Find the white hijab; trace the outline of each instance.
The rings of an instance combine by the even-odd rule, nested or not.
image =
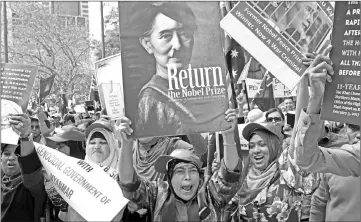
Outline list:
[[[86,146],[88,146],[90,141],[90,139],[94,133],[98,132],[102,134],[105,138],[108,143],[110,150],[109,156],[104,160],[101,162],[97,163],[97,164],[102,166],[109,167],[114,170],[118,171],[119,151],[118,144],[118,140],[114,137],[113,133],[112,133],[105,129],[101,128],[94,128],[89,134],[86,142]],[[86,154],[85,159],[86,161],[93,162],[90,157],[89,154],[86,148]]]

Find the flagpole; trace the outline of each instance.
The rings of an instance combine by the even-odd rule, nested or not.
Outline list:
[[[242,81],[244,85],[245,94],[246,100],[248,107],[249,112],[251,110],[250,107],[249,99],[248,94],[247,85],[245,80],[242,80]]]
[[[7,8],[6,1],[4,1],[4,49],[5,59],[5,63],[8,63],[8,25],[7,12]]]
[[[106,56],[105,47],[104,32],[104,24],[103,9],[103,3],[101,0],[100,5],[101,21],[101,33],[102,49],[102,58],[105,58]]]

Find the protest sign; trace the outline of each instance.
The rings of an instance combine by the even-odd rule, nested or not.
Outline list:
[[[228,99],[226,81],[227,70],[222,45],[222,31],[219,25],[220,19],[220,6],[218,2],[120,2],[120,29],[121,49],[124,83],[125,112],[127,117],[131,119],[135,137],[142,137],[176,135],[182,135],[197,132],[196,133],[222,131],[232,126],[224,118],[224,114],[228,107]]]
[[[360,124],[360,87],[361,83],[360,70],[361,63],[360,36],[360,1],[347,1],[343,2],[336,2],[334,26],[332,36],[332,45],[333,47],[330,56],[334,66],[334,74],[332,78],[332,82],[326,84],[321,115],[322,119],[354,124]]]
[[[274,98],[280,98],[291,97],[296,96],[296,88],[293,90],[292,91],[289,89],[282,83],[276,78],[273,78],[273,92]]]
[[[247,90],[248,98],[255,98],[258,92],[259,91],[263,80],[247,78],[246,81]]]
[[[122,67],[122,63],[120,53],[100,60],[95,62],[96,72],[96,80],[98,87],[100,98],[101,106],[106,109],[108,116],[112,119],[118,119],[124,116],[124,101],[123,84]]]
[[[125,207],[128,202],[127,198],[124,198],[121,190],[116,180],[117,176],[117,171],[109,172],[109,168],[100,167],[96,164],[68,156],[56,150],[40,144],[34,143],[37,154],[42,164],[54,185],[55,188],[64,200],[87,221],[110,221]]]
[[[10,127],[8,120],[8,115],[11,114],[26,113],[31,93],[37,72],[38,68],[34,66],[19,64],[14,64],[2,63],[1,66],[1,142],[3,143],[17,145],[19,137]]]
[[[247,124],[238,124],[238,129],[239,135],[241,146],[241,150],[249,150],[248,141],[243,137],[242,133],[244,128]]]
[[[123,94],[121,90],[122,86],[118,83],[110,82],[112,83],[101,83],[99,87],[99,91],[101,96],[102,106],[102,107],[106,108],[107,116],[109,116],[113,119],[118,119],[124,116],[124,99]]]
[[[312,2],[291,2],[285,1],[283,2],[239,2],[221,21],[221,27],[271,73],[292,91],[297,84],[307,68],[302,64],[303,53],[316,51],[324,41],[331,28],[331,20],[328,13],[321,8],[320,3]]]

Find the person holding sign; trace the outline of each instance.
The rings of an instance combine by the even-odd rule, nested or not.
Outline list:
[[[325,89],[326,82],[331,82],[334,71],[329,57],[321,55],[318,55],[313,61],[307,71],[310,87],[310,96],[308,106],[301,113],[296,130],[297,133],[294,146],[296,147],[296,163],[301,169],[307,172],[330,173],[346,177],[351,176],[360,176],[360,124],[346,124],[346,130],[349,143],[344,145],[337,149],[318,147],[318,140],[323,126],[323,122],[320,118],[320,111]]]
[[[157,171],[166,175],[166,181],[159,179],[155,182],[142,180],[133,169],[132,149],[133,145],[133,141],[130,137],[133,131],[130,120],[126,118],[122,118],[117,124],[115,132],[117,136],[122,140],[119,171],[119,184],[123,191],[125,197],[151,212],[152,221],[219,221],[222,210],[222,203],[218,201],[220,197],[227,199],[231,198],[230,194],[232,190],[239,186],[240,171],[242,162],[239,158],[234,139],[234,128],[236,124],[236,111],[232,109],[226,112],[225,119],[234,123],[232,128],[223,132],[225,140],[225,150],[221,168],[219,174],[214,174],[213,178],[215,186],[219,186],[217,190],[222,193],[222,197],[218,193],[207,192],[207,200],[202,203],[209,203],[209,206],[199,205],[202,201],[197,195],[202,185],[202,180],[200,172],[201,162],[199,158],[192,150],[178,149],[174,150],[170,155],[163,155],[158,158],[154,165]]]
[[[95,163],[102,167],[105,172],[112,178],[116,179],[118,174],[119,156],[119,144],[113,133],[113,127],[111,123],[103,119],[101,119],[91,124],[86,130],[85,134],[86,138],[86,152],[85,161]],[[84,221],[86,220],[72,208],[69,205],[68,212],[68,221]],[[123,214],[123,209],[115,217],[112,221],[118,221],[122,218]]]
[[[248,221],[252,219],[256,221],[283,221],[294,222],[309,217],[303,212],[306,207],[303,201],[305,196],[311,195],[317,187],[317,180],[311,177],[305,178],[298,172],[290,168],[288,164],[287,150],[282,149],[283,137],[279,123],[269,122],[256,123],[254,122],[246,125],[242,132],[243,137],[249,142],[249,156],[245,161],[242,177],[243,182],[237,193],[227,207],[227,210],[232,218],[232,221]]]
[[[4,172],[4,176],[2,177],[1,190],[2,199],[1,204],[1,221],[35,221],[40,222],[44,212],[44,208],[46,200],[46,194],[43,181],[44,179],[41,167],[41,163],[36,154],[32,141],[29,141],[29,136],[31,132],[31,119],[25,114],[9,114],[9,121],[13,130],[20,135],[21,139],[18,145],[14,145],[2,144],[2,154],[1,158],[2,168]]]

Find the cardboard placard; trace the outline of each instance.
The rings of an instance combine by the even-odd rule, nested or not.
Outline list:
[[[123,95],[122,90],[121,92],[122,87],[120,83],[116,83],[110,82],[112,83],[101,83],[99,88],[100,94],[102,97],[103,102],[102,106],[106,108],[107,114],[107,116],[109,116],[113,119],[118,119],[124,116],[124,104]]]
[[[96,80],[99,92],[100,97],[101,107],[106,109],[108,116],[112,119],[118,119],[124,116],[124,97],[123,86],[122,63],[120,53],[103,59],[95,62],[96,72]]]
[[[258,91],[261,90],[261,85],[263,80],[261,79],[255,79],[247,78],[246,80],[246,84],[247,88],[248,98],[255,98],[257,94]]]
[[[121,51],[123,68],[125,108],[126,115],[132,122],[133,134],[136,138],[156,136],[181,135],[197,132],[196,133],[222,131],[231,127],[229,122],[225,121],[224,114],[228,107],[228,99],[226,81],[227,69],[222,44],[222,31],[219,25],[221,19],[219,2],[120,2]],[[164,13],[151,13],[160,11]]]
[[[331,13],[327,13],[327,8],[331,5],[324,3],[327,6],[322,7],[320,2],[285,2],[240,2],[221,20],[221,27],[231,36],[272,74],[291,90],[295,88],[306,69],[302,62],[303,53],[316,51],[322,44],[330,31],[332,26],[330,17]]]
[[[332,78],[334,80],[330,83],[326,83],[326,85],[321,114],[321,118],[339,122],[355,124],[360,124],[360,97],[361,73],[360,68],[361,64],[360,27],[360,1],[346,1],[344,2],[336,2],[334,26],[332,36],[332,45],[333,47],[330,56],[333,63],[335,72]]]
[[[19,135],[16,134],[10,127],[8,120],[8,115],[13,114],[26,113],[34,83],[38,69],[37,67],[29,65],[17,64],[2,63],[1,66],[1,143],[11,144],[15,145],[18,144]]]
[[[124,196],[116,180],[117,176],[117,171],[109,172],[110,169],[102,168],[96,164],[68,156],[56,150],[40,144],[34,143],[37,154],[42,164],[54,185],[55,189],[68,204],[85,219],[88,221],[111,221],[126,205],[128,201]]]
[[[276,78],[274,78],[273,81],[273,92],[274,98],[283,98],[296,96],[296,88],[293,90],[292,91],[289,89],[282,83]]]
[[[239,135],[241,146],[241,150],[249,150],[249,142],[243,137],[242,133],[244,128],[247,124],[238,124],[238,129]]]

